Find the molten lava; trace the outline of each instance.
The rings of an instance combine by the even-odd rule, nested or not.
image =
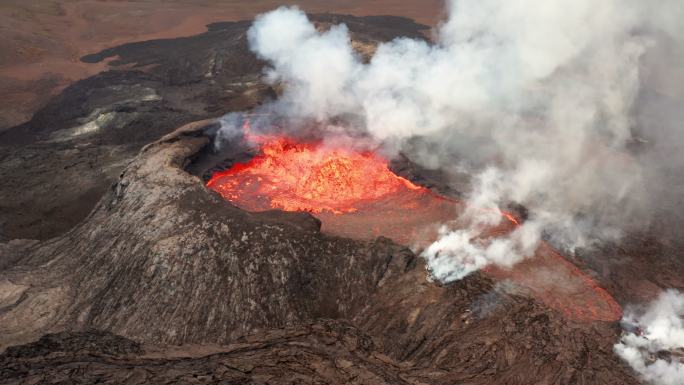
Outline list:
[[[369,152],[358,152],[341,148],[331,148],[309,143],[295,143],[285,137],[275,137],[268,139],[257,137],[264,141],[261,154],[245,164],[240,164],[226,171],[215,173],[207,185],[232,201],[240,203],[249,210],[261,210],[276,208],[288,211],[306,211],[314,213],[330,212],[336,214],[356,212],[366,202],[371,202],[401,191],[410,190],[425,192],[424,188],[418,186],[390,171],[385,160]]]
[[[252,211],[276,209],[310,212],[321,220],[324,233],[359,239],[370,239],[380,236],[386,236],[401,244],[429,244],[437,234],[437,227],[456,218],[463,209],[463,203],[440,196],[425,188],[416,185],[390,171],[386,160],[370,152],[360,152],[347,148],[323,145],[319,143],[299,143],[285,137],[247,135],[247,139],[261,145],[261,153],[246,163],[235,165],[228,170],[215,173],[206,185],[241,208]],[[508,270],[490,266],[483,271],[499,280],[507,279],[514,282],[550,307],[560,311],[569,318],[580,321],[604,320],[612,322],[621,318],[621,309],[611,296],[592,279],[543,241],[532,256]],[[501,224],[488,232],[490,237],[503,236],[520,224],[512,214],[502,213],[505,219]]]

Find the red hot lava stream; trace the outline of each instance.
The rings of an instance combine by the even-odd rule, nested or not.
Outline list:
[[[390,171],[386,160],[371,152],[362,152],[343,147],[325,146],[319,143],[299,143],[282,136],[259,136],[247,134],[248,140],[261,144],[261,153],[246,163],[238,164],[227,170],[215,173],[206,185],[236,205],[251,212],[278,209],[289,211],[308,211],[321,220],[324,233],[359,239],[370,239],[380,236],[386,236],[401,244],[424,244],[433,240],[438,226],[455,218],[464,205],[460,202],[437,195],[430,190],[416,185]],[[542,242],[532,258],[527,259],[510,269],[488,267],[484,271],[498,280],[510,279],[549,306],[578,321],[615,321],[621,318],[621,308],[608,293],[586,274],[568,261],[546,243]],[[511,214],[501,213],[505,218],[501,225],[491,231],[492,236],[500,236],[513,230],[519,223]]]

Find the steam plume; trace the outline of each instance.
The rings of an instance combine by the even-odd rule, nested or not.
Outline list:
[[[678,155],[671,143],[680,143],[679,124],[674,121],[680,109],[661,107],[681,99],[682,78],[673,65],[684,57],[677,22],[683,13],[679,0],[667,0],[654,5],[634,0],[559,0],[542,2],[530,0],[450,0],[447,19],[435,32],[434,42],[402,38],[380,45],[369,63],[364,63],[351,46],[348,29],[342,24],[320,32],[298,8],[281,8],[257,17],[248,35],[251,50],[271,64],[266,73],[268,81],[287,85],[281,98],[264,107],[277,116],[293,120],[314,120],[327,131],[362,129],[391,152],[401,151],[422,165],[470,175],[473,188],[467,192],[468,209],[460,220],[469,226],[461,230],[444,227],[440,239],[422,252],[436,278],[447,281],[458,279],[490,263],[509,266],[529,255],[544,234],[551,234],[557,243],[569,248],[587,245],[597,239],[615,238],[632,223],[643,227],[657,203],[663,209],[669,189],[658,190],[648,187],[668,183],[675,168],[660,167],[665,163],[684,165],[684,156]],[[529,208],[529,219],[510,236],[485,245],[472,241],[486,228],[501,220],[498,209],[511,201]]]
[[[629,308],[625,313],[623,324],[626,329],[619,343],[615,344],[614,348],[615,352],[648,381],[658,385],[676,385],[684,383],[684,319],[684,295],[676,290],[670,290],[663,293],[654,301],[644,308]]]

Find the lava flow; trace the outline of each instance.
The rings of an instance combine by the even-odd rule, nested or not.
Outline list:
[[[425,244],[435,240],[437,226],[455,219],[463,208],[463,203],[440,196],[393,173],[389,168],[386,160],[371,152],[362,152],[343,147],[325,146],[319,143],[301,143],[282,136],[257,136],[248,134],[246,138],[261,145],[261,153],[246,163],[237,164],[228,170],[215,173],[206,185],[236,205],[250,211],[261,211],[273,209],[310,212],[321,220],[323,233],[359,239],[370,239],[380,236],[386,236],[401,244]],[[498,280],[508,279],[529,290],[533,296],[572,319],[583,321],[599,320],[614,321],[621,317],[621,309],[611,296],[582,271],[566,260],[546,243],[542,242],[533,256],[509,269],[490,267],[484,271]],[[500,236],[513,230],[519,224],[511,214],[502,213],[505,219],[501,225],[491,231],[493,237]]]

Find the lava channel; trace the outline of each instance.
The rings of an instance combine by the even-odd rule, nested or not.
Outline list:
[[[387,160],[371,152],[362,152],[342,147],[326,146],[322,144],[297,142],[282,136],[263,136],[247,135],[248,139],[261,145],[261,153],[245,163],[236,164],[228,170],[216,172],[206,185],[237,206],[249,211],[262,211],[274,209],[309,212],[321,220],[323,233],[359,239],[372,239],[383,235],[401,244],[411,245],[428,243],[434,240],[439,226],[456,218],[464,206],[461,202],[441,196],[393,173],[389,168]],[[568,318],[579,321],[615,321],[621,318],[621,308],[610,295],[586,274],[564,258],[546,243],[542,242],[533,256],[509,269],[489,267],[483,271],[498,280],[511,280],[548,306],[561,312]],[[492,237],[504,235],[519,225],[511,214],[503,213],[504,219],[501,225],[490,231]]]

